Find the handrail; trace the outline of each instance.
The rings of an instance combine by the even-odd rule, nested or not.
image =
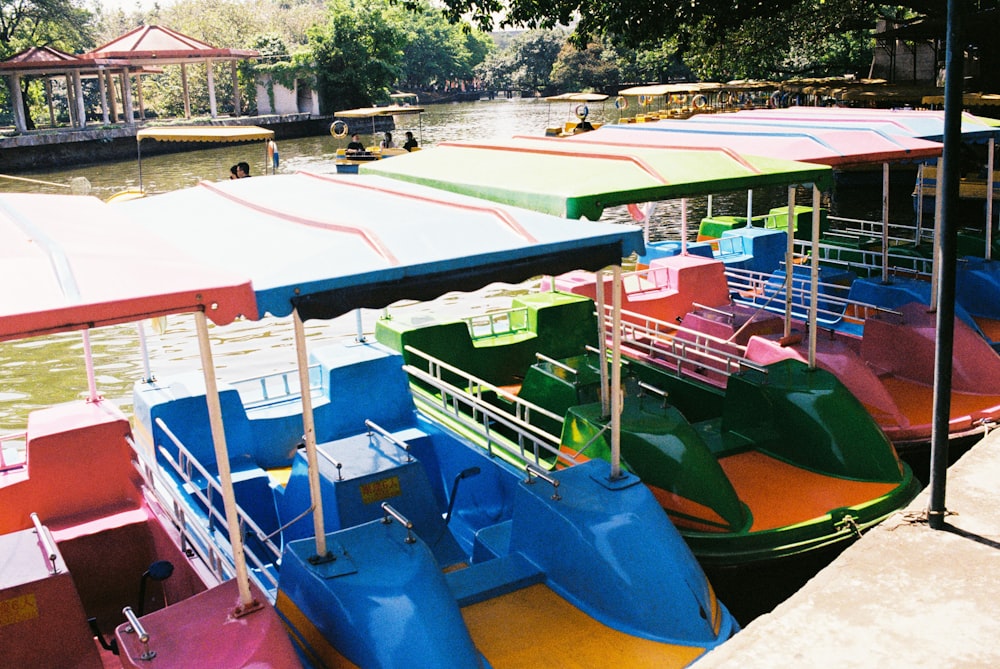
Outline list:
[[[537,351],[535,355],[537,361],[549,364],[575,376],[579,376],[579,370],[576,369],[566,364],[552,358]]]
[[[407,530],[407,535],[403,542],[410,544],[415,543],[416,539],[412,532],[413,528],[413,523],[404,516],[387,502],[382,502],[381,507],[385,513],[381,522],[384,524],[391,524],[393,518]]]
[[[151,660],[156,657],[157,653],[149,649],[148,644],[150,640],[150,636],[130,607],[126,606],[122,611],[128,623],[128,628],[124,631],[135,633],[138,639],[143,645],[144,650],[139,659],[146,661]]]
[[[30,518],[34,526],[35,531],[38,536],[50,565],[51,574],[57,574],[57,570],[56,563],[59,555],[54,541],[47,528],[42,523],[37,513],[31,511]]]
[[[397,438],[390,432],[375,423],[369,419],[366,419],[364,425],[369,428],[369,438],[375,432],[386,439],[406,453],[407,462],[412,462],[412,457],[410,447],[408,443]]]
[[[551,497],[552,501],[557,501],[562,500],[559,491],[560,481],[530,462],[525,464],[525,469],[527,476],[523,483],[530,485],[535,484],[532,475],[550,484],[553,488],[553,493]]]

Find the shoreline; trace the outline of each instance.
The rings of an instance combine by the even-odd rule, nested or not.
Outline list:
[[[137,131],[150,125],[137,123],[131,126],[96,127],[82,130],[70,129],[32,132],[27,134],[0,137],[0,155],[2,159],[2,173],[14,174],[70,166],[92,165],[108,161],[134,159],[137,152],[135,136]],[[308,114],[291,114],[209,119],[173,124],[178,126],[191,125],[233,126],[244,125],[258,125],[274,131],[276,140],[327,134],[335,116],[315,116]],[[154,142],[143,142],[143,155],[156,155],[189,151],[204,148],[203,144],[195,142]],[[385,130],[393,130],[392,117],[387,117],[384,121],[380,118],[378,123],[386,125]]]

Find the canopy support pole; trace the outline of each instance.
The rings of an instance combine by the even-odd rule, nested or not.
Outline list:
[[[995,153],[995,140],[992,136],[988,141],[987,178],[986,207],[986,247],[984,253],[984,258],[988,261],[992,259],[993,206],[993,200]]]
[[[681,255],[687,255],[688,231],[688,202],[687,198],[681,198]]]
[[[595,296],[598,318],[598,340],[600,383],[600,396],[602,416],[608,416],[610,412],[609,383],[607,363],[606,308],[605,310],[606,298],[604,288],[604,268],[596,272]]]
[[[210,426],[219,476],[228,531],[232,548],[234,567],[240,598],[235,614],[241,615],[261,607],[260,603],[255,601],[251,592],[238,512],[233,484],[227,444],[225,435],[214,365],[208,332],[207,319],[203,311],[196,311],[195,315],[200,355],[204,378]]]
[[[613,265],[612,294],[612,352],[611,385],[611,464],[610,478],[615,480],[621,477],[620,455],[621,427],[621,416],[623,405],[623,393],[621,385],[621,294],[622,270],[621,265]],[[602,328],[602,341],[606,340]],[[602,367],[606,366],[602,358]]]
[[[889,162],[884,162],[882,166],[883,180],[882,203],[882,282],[886,284],[890,283],[889,276],[888,254],[889,250]]]
[[[83,329],[83,341],[85,362],[88,385],[88,402],[96,402],[101,399],[97,392],[96,383],[96,378],[93,361],[89,328]]]
[[[792,320],[792,300],[794,260],[794,236],[792,228],[792,224],[795,201],[795,187],[791,184],[788,188],[788,224],[786,228],[786,252],[785,303],[784,338],[791,336]],[[812,254],[816,253],[815,246]],[[814,323],[809,325],[814,328]]]
[[[333,555],[327,550],[321,493],[314,418],[310,387],[308,361],[304,325],[298,310],[294,308],[293,313],[294,330],[301,398],[304,435],[308,468],[308,478],[313,510],[313,520],[316,545],[316,555],[309,559],[313,564],[331,560]]]
[[[816,369],[816,358],[818,307],[819,257],[820,215],[821,194],[817,185],[813,184],[812,213],[812,240],[810,294],[810,318],[811,326],[809,330],[809,338],[808,365],[810,369]]]

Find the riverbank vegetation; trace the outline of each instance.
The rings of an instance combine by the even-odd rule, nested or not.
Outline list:
[[[95,0],[92,10],[81,7],[82,0],[0,0],[0,60],[31,46],[52,46],[68,53],[83,53],[144,24],[164,26],[216,46],[258,50],[261,58],[241,63],[238,77],[244,113],[256,113],[256,83],[261,72],[280,83],[302,82],[319,92],[323,111],[387,103],[393,90],[434,93],[472,89],[543,95],[572,90],[592,90],[612,94],[626,85],[680,80],[783,79],[798,76],[866,75],[872,59],[875,22],[883,16],[899,17],[902,10],[862,0],[778,0],[767,3],[734,3],[711,0],[669,3],[638,0],[623,13],[618,2],[555,0],[545,3],[490,0],[446,0],[443,10],[422,0],[180,0],[163,7],[106,10]],[[147,116],[174,117],[183,115],[181,73],[177,67],[164,67],[162,73],[142,75]],[[41,79],[25,77],[23,91],[34,120],[47,123],[49,113]],[[188,66],[188,82],[194,115],[204,114],[209,105],[204,67]],[[219,64],[215,79],[220,114],[232,113],[232,83]],[[0,87],[0,124],[11,123],[7,78]],[[96,81],[84,83],[90,110],[100,107]],[[55,80],[57,117],[67,117]],[[486,32],[511,25],[529,26],[525,31]]]

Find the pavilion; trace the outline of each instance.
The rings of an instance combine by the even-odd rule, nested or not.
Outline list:
[[[20,83],[24,76],[44,77],[52,124],[55,125],[51,82],[65,76],[71,126],[76,129],[86,128],[86,116],[81,82],[83,78],[95,77],[99,83],[103,124],[117,122],[119,115],[114,78],[119,81],[123,120],[126,125],[135,125],[132,79],[136,78],[140,120],[146,119],[141,75],[160,71],[163,65],[180,65],[182,81],[185,119],[192,117],[186,66],[196,63],[205,63],[208,83],[210,114],[213,119],[218,117],[213,66],[214,62],[229,62],[233,86],[235,116],[241,115],[241,103],[237,78],[237,62],[258,57],[258,51],[219,48],[161,26],[141,26],[87,53],[74,56],[49,47],[32,47],[0,63],[0,74],[8,76],[16,130],[22,133],[28,132]]]

